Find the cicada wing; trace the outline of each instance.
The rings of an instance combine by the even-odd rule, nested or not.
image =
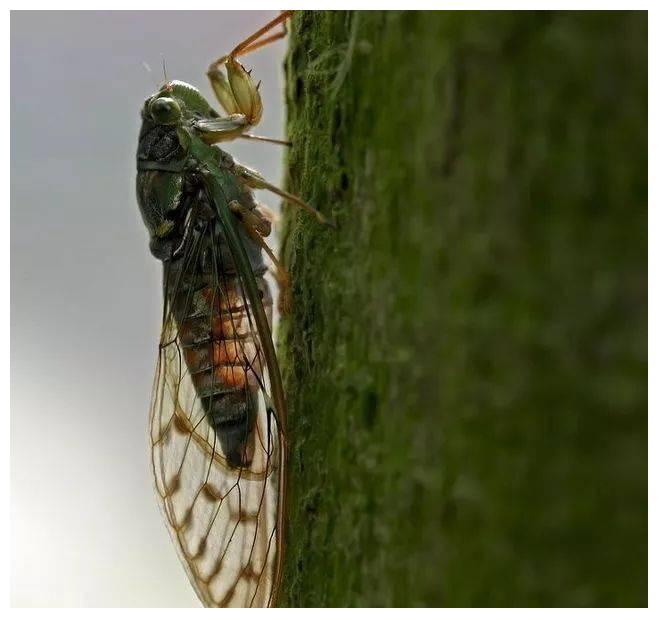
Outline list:
[[[180,331],[173,314],[165,317],[153,394],[150,421],[152,464],[157,496],[170,534],[191,582],[204,605],[210,607],[267,607],[273,603],[280,571],[281,520],[280,516],[283,466],[285,458],[281,432],[268,395],[269,381],[266,363],[254,362],[238,370],[256,373],[249,378],[260,383],[256,416],[249,444],[250,460],[247,466],[231,467],[196,389],[186,362]],[[252,332],[255,344],[258,350],[258,332]]]

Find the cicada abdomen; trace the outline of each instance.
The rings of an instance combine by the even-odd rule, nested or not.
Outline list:
[[[172,305],[173,318],[177,324],[184,360],[207,420],[215,431],[220,445],[229,465],[233,467],[248,466],[254,455],[254,427],[262,388],[261,377],[266,373],[265,362],[247,298],[242,289],[241,280],[229,253],[219,227],[216,223],[214,232],[200,235],[197,241],[198,260],[184,269],[181,262],[169,264],[168,302]],[[251,266],[259,288],[262,303],[271,322],[272,301],[269,287],[263,276],[266,270],[258,248],[246,237],[243,242],[251,249]]]

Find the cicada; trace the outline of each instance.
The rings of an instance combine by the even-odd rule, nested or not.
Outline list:
[[[268,183],[260,174],[238,163],[217,144],[240,137],[260,138],[247,132],[260,121],[263,108],[258,86],[237,58],[283,36],[284,31],[267,35],[290,16],[286,11],[210,65],[207,75],[224,114],[217,113],[195,87],[179,81],[168,81],[146,100],[141,111],[142,124],[137,154],[137,199],[150,239],[150,252],[163,263],[163,308],[162,327],[150,414],[150,444],[156,492],[171,537],[191,582],[204,605],[211,607],[273,606],[276,601],[283,561],[286,493],[286,404],[271,333],[272,297],[266,279],[265,253],[272,261],[279,283],[288,279],[264,239],[271,231],[271,219],[254,197],[253,189],[267,189],[311,212],[324,224],[329,221],[300,199]]]

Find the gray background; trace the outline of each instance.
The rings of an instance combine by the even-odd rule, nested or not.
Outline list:
[[[162,82],[162,58],[164,54],[169,78],[189,81],[210,97],[204,73],[208,63],[277,14],[267,12],[11,12],[11,474],[12,558],[11,600],[13,606],[198,606],[160,517],[152,491],[147,452],[147,416],[159,331],[161,297],[159,264],[151,258],[134,195],[134,160],[141,102]],[[283,135],[282,62],[286,43],[279,42],[243,60],[263,82],[264,119],[256,131],[264,135]],[[275,182],[281,181],[281,147],[242,142],[225,148]],[[261,196],[271,207],[278,204],[271,196]]]

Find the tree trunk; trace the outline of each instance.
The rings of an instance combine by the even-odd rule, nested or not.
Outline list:
[[[282,325],[282,363],[290,407],[290,510],[283,603],[297,606],[410,605],[645,605],[647,601],[647,13],[304,12],[294,16],[287,70],[290,189],[336,220],[338,230],[322,227],[305,212],[287,208],[283,256],[293,280],[293,309]]]

